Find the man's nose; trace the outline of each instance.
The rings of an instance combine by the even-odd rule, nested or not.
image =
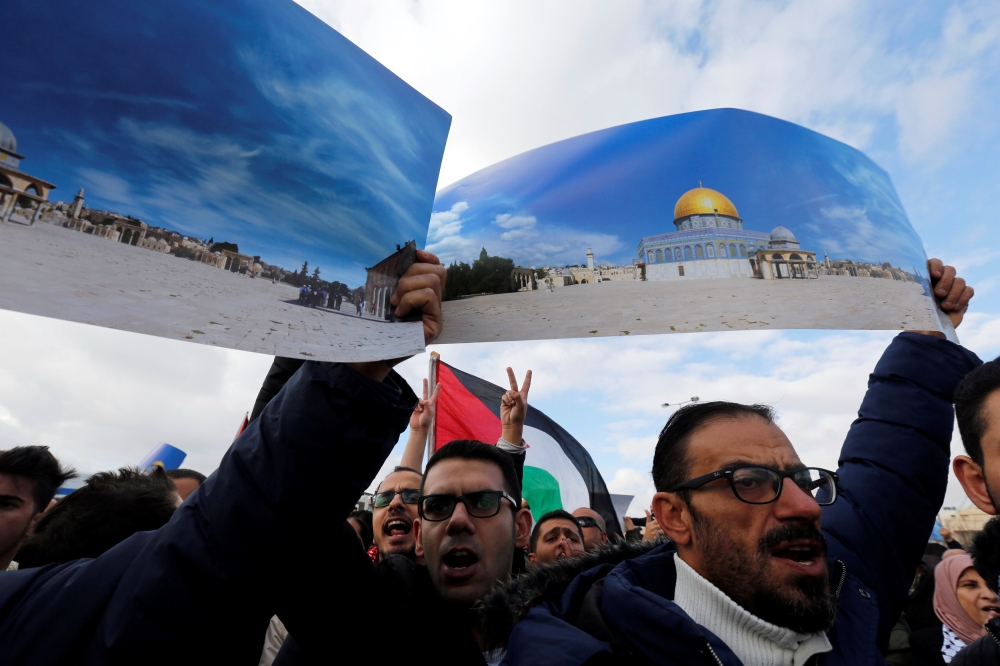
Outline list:
[[[789,479],[785,479],[780,496],[775,503],[775,511],[776,517],[782,520],[806,520],[810,522],[818,522],[822,514],[821,508],[814,497]]]
[[[463,502],[458,502],[456,505],[451,517],[448,519],[447,532],[450,535],[464,532],[471,533],[475,533],[475,524],[468,512]]]
[[[392,509],[396,509],[403,508],[404,504],[401,493],[396,493],[390,503],[389,508]]]

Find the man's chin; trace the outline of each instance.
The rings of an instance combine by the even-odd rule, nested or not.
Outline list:
[[[810,634],[828,630],[832,624],[837,612],[836,600],[830,591],[829,579],[824,572],[823,576],[783,576],[781,583],[761,587],[753,595],[753,613],[767,622],[802,633]]]
[[[393,555],[401,555],[415,561],[416,560],[415,547],[415,542],[411,541],[408,543],[387,543],[379,545],[379,551],[382,556]]]

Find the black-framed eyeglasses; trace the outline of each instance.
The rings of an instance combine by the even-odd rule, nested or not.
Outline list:
[[[594,527],[598,528],[600,527],[596,520],[592,517],[588,516],[584,516],[575,518],[578,525],[582,528]]]
[[[418,508],[420,517],[425,520],[433,522],[443,521],[451,517],[459,501],[463,503],[469,515],[479,518],[491,518],[499,513],[502,499],[506,499],[517,509],[518,505],[515,499],[504,491],[500,490],[485,490],[465,494],[460,496],[444,494],[428,495],[420,497]]]
[[[838,475],[834,472],[819,468],[801,468],[789,471],[778,470],[760,466],[742,466],[717,471],[692,479],[669,488],[667,492],[675,492],[685,489],[695,489],[718,479],[727,478],[737,499],[752,504],[764,504],[776,501],[780,496],[785,478],[790,478],[801,489],[815,499],[820,506],[828,506],[836,501],[838,493]]]
[[[420,489],[403,489],[399,491],[389,490],[375,494],[373,498],[373,506],[376,508],[383,508],[389,506],[397,494],[399,494],[403,503],[408,504],[417,504],[420,497]]]

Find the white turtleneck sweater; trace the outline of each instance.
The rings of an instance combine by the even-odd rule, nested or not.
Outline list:
[[[801,666],[816,654],[832,651],[832,647],[825,633],[803,634],[767,622],[749,613],[693,569],[675,554],[677,576],[674,601],[696,622],[710,631],[723,641],[746,666]]]

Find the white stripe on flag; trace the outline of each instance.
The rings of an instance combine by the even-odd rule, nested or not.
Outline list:
[[[590,506],[590,495],[587,485],[574,464],[565,454],[558,442],[545,432],[525,425],[523,437],[529,447],[526,453],[525,465],[543,469],[552,475],[559,483],[561,501],[564,509],[571,512],[577,508]]]

